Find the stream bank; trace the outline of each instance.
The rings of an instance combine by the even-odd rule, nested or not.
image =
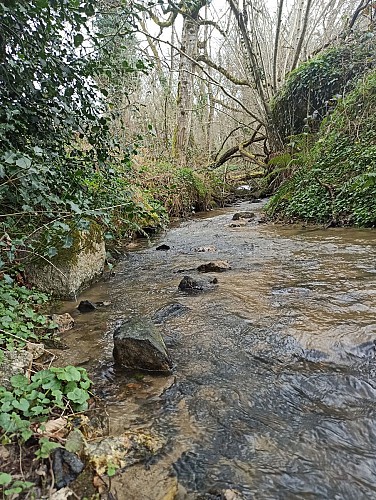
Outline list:
[[[376,329],[375,278],[376,243],[373,230],[308,228],[259,224],[257,220],[234,226],[232,219],[235,212],[259,210],[262,206],[244,203],[238,206],[207,214],[182,223],[151,242],[142,242],[119,263],[111,280],[97,284],[79,298],[94,301],[111,300],[111,307],[80,315],[75,311],[76,303],[65,303],[62,310],[76,316],[76,326],[61,339],[71,348],[60,353],[59,363],[81,365],[87,369],[107,407],[110,434],[118,437],[126,431],[147,431],[160,436],[164,443],[163,449],[147,466],[134,465],[119,473],[111,480],[111,492],[119,499],[161,499],[173,494],[176,499],[242,498],[247,499],[323,498],[366,499],[376,496],[376,452],[374,448],[376,416],[376,375],[374,366]],[[114,367],[112,356],[112,332],[120,320],[135,316],[150,318],[162,307],[177,302],[188,308],[183,314],[167,318],[160,326],[175,366],[173,375],[166,377],[129,373]],[[195,295],[179,290],[178,285],[185,273],[202,280],[195,268],[212,260],[229,261],[231,269],[217,275],[218,285]],[[178,492],[174,494],[175,482],[157,493],[156,484],[162,485],[172,477],[176,477]],[[159,244],[166,244],[170,250],[155,251]],[[202,246],[215,248],[210,252],[197,252]]]

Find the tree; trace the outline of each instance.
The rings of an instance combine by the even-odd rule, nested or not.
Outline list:
[[[161,32],[155,36],[148,34],[157,46],[167,44],[179,55],[180,63],[178,85],[176,89],[176,129],[175,144],[181,158],[188,156],[190,164],[194,158],[187,153],[206,148],[207,140],[198,145],[202,124],[197,118],[204,116],[201,111],[203,106],[207,106],[213,145],[223,151],[218,151],[213,166],[229,150],[235,151],[228,158],[240,156],[257,164],[264,152],[281,149],[283,142],[275,126],[271,110],[271,103],[289,73],[312,54],[338,39],[342,40],[355,25],[355,20],[363,13],[368,0],[363,0],[356,9],[351,0],[322,0],[315,2],[311,0],[295,0],[291,2],[276,0],[272,9],[262,0],[227,1],[228,6],[217,12],[215,4],[207,4],[205,8],[209,13],[207,17],[202,15],[202,11],[194,12],[183,20],[180,44],[177,40],[172,43],[161,34],[168,26],[174,26],[180,13],[184,16],[183,3],[166,2],[159,7],[159,17],[153,9],[149,15],[161,27]],[[210,99],[202,100],[202,87],[200,81],[206,85]],[[191,38],[187,45],[185,27],[191,25]],[[166,60],[163,48],[158,55],[162,67]],[[244,144],[251,155],[245,153]],[[249,143],[251,136],[255,140]]]

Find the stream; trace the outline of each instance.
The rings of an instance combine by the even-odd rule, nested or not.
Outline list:
[[[261,204],[242,203],[234,207],[208,213],[182,223],[149,242],[142,241],[115,267],[115,275],[86,291],[80,298],[95,301],[111,300],[111,306],[81,315],[75,309],[77,303],[64,303],[62,312],[70,312],[76,319],[75,328],[61,336],[70,349],[62,352],[60,362],[85,366],[94,382],[99,396],[105,400],[111,434],[116,436],[129,429],[146,429],[164,438],[164,451],[146,467],[139,465],[131,480],[133,466],[114,482],[114,493],[119,500],[165,500],[175,498],[158,489],[165,477],[176,476],[179,487],[175,499],[376,499],[376,243],[374,230],[306,227],[259,224],[257,219],[239,227],[230,227],[234,212],[262,210]],[[151,317],[159,308],[177,302],[189,308],[184,313],[167,318],[160,327],[175,366],[172,376],[156,376],[127,373],[114,367],[112,356],[112,332],[118,321],[135,316]],[[178,285],[184,274],[207,283],[217,276],[218,284],[195,294],[178,291]],[[213,260],[228,260],[232,269],[222,273],[201,274],[194,270],[198,265]],[[168,251],[156,251],[161,242],[171,247]],[[197,248],[210,246],[212,251],[198,252]]]

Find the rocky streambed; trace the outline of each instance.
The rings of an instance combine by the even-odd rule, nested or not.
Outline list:
[[[111,492],[117,499],[262,499],[367,499],[376,497],[376,284],[376,242],[373,230],[285,227],[260,223],[260,205],[243,204],[182,223],[152,242],[141,242],[117,266],[114,277],[93,287],[79,298],[94,301],[111,301],[111,305],[83,314],[77,313],[75,303],[65,302],[62,312],[70,312],[76,319],[75,328],[61,336],[70,349],[61,352],[59,362],[84,366],[95,381],[98,395],[105,401],[110,435],[123,440],[138,434],[159,444],[146,460],[125,463],[111,480]],[[131,321],[137,317],[152,322],[163,337],[173,363],[172,374],[164,375],[127,371],[114,365],[112,332],[124,321]],[[208,266],[204,274],[198,268],[215,260],[229,265],[219,273]],[[189,277],[193,286],[178,288],[184,277]],[[234,217],[234,213],[255,212],[255,216]]]

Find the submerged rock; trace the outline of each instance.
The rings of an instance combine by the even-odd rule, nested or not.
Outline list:
[[[172,303],[163,307],[155,312],[152,318],[152,321],[157,324],[160,324],[174,317],[179,316],[185,312],[189,310],[189,308],[179,303]]]
[[[195,251],[198,252],[214,252],[216,251],[216,247],[214,246],[205,246],[201,247],[195,248]]]
[[[230,227],[242,227],[246,226],[247,222],[243,220],[238,220],[240,221],[230,223],[229,226]]]
[[[134,464],[131,468],[127,468],[124,472],[120,472],[111,480],[111,490],[118,499],[124,498],[124,491],[127,491],[127,499],[140,499],[142,496],[142,500],[174,500],[178,492],[178,482],[173,470],[167,467],[162,467],[157,464],[153,464],[147,468],[142,464]]]
[[[116,363],[126,368],[140,370],[171,373],[172,363],[161,334],[155,325],[150,321],[140,318],[136,318],[124,322],[114,331],[114,346],[113,355]]]
[[[203,273],[212,272],[223,272],[228,270],[232,268],[231,267],[227,261],[222,261],[218,260],[202,264],[197,268],[198,271]]]
[[[65,331],[67,331],[73,328],[75,322],[71,315],[69,313],[66,313],[62,314],[52,314],[51,318],[53,322],[57,324],[58,328],[58,332],[61,333]]]
[[[85,453],[90,463],[99,475],[107,474],[111,468],[113,473],[116,469],[121,469],[141,461],[145,461],[160,451],[164,443],[161,439],[144,432],[138,432],[128,431],[120,436],[102,438],[86,444]]]

